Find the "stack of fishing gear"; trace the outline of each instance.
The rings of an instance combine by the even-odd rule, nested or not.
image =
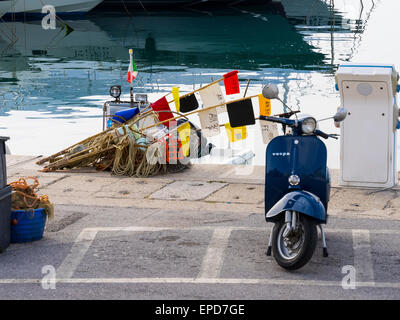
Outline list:
[[[47,163],[42,171],[51,171],[71,169],[86,167],[93,167],[99,170],[110,170],[117,175],[123,175],[144,177],[164,172],[174,172],[182,170],[190,166],[190,158],[196,158],[209,154],[213,146],[207,143],[207,138],[219,135],[221,127],[225,127],[229,141],[234,142],[248,138],[246,127],[256,123],[252,99],[258,97],[259,114],[268,117],[271,113],[271,102],[260,94],[246,97],[249,81],[243,97],[232,100],[226,102],[219,83],[223,81],[226,95],[235,95],[240,94],[238,71],[233,71],[225,74],[221,78],[188,93],[180,96],[178,87],[173,87],[170,92],[143,109],[139,108],[132,109],[130,117],[125,117],[126,113],[118,115],[108,115],[114,123],[110,128],[75,144],[53,155],[40,160],[36,163],[40,165]],[[268,143],[272,137],[277,135],[276,125],[260,119],[260,125],[264,143]],[[133,101],[132,82],[138,73],[130,50],[130,63],[127,80],[131,85],[131,101]],[[201,129],[190,122],[188,117],[195,114],[199,117]],[[219,114],[227,113],[230,123],[220,124]],[[173,99],[168,101],[166,97],[172,93]],[[176,111],[171,110],[173,104]]]

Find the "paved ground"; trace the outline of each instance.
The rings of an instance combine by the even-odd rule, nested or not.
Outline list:
[[[264,254],[270,227],[266,225],[261,214],[220,212],[210,213],[190,211],[186,212],[154,209],[141,209],[68,206],[57,206],[57,211],[74,223],[65,226],[50,224],[44,239],[38,242],[22,245],[13,245],[0,256],[2,267],[0,271],[0,297],[17,299],[28,298],[73,298],[84,299],[93,298],[116,299],[120,298],[139,299],[262,299],[313,298],[319,299],[368,298],[400,298],[400,273],[399,269],[400,221],[361,219],[332,218],[327,229],[327,234],[330,256],[324,259],[319,246],[310,264],[297,272],[287,272],[278,267],[274,260]],[[41,287],[42,268],[49,265],[55,268],[58,282],[55,290],[46,290]],[[356,289],[343,289],[342,284],[344,266],[354,266],[356,273]]]
[[[400,298],[400,221],[398,212],[399,200],[397,190],[375,192],[368,190],[334,188],[330,205],[331,216],[326,231],[330,256],[323,259],[320,244],[311,262],[299,271],[288,272],[280,268],[271,257],[265,257],[265,251],[271,226],[266,224],[263,215],[262,169],[255,168],[253,174],[243,177],[231,168],[195,166],[184,174],[168,175],[156,178],[142,179],[113,177],[106,173],[38,173],[32,158],[7,158],[9,181],[31,174],[39,175],[43,193],[47,193],[56,206],[56,218],[47,224],[44,240],[32,243],[11,245],[0,257],[0,299],[25,299],[49,298],[84,299],[292,299],[396,299]],[[54,289],[44,289],[42,284],[51,286],[53,267],[57,281]],[[347,288],[354,284],[356,289]]]

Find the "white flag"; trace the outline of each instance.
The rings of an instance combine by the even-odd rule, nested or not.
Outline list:
[[[216,83],[203,89],[199,91],[200,96],[202,101],[205,108],[217,105],[219,105],[226,102],[225,101],[224,96],[218,83]],[[220,107],[217,107],[217,112],[219,113],[226,112],[226,105],[224,105]]]
[[[218,119],[218,115],[216,109],[209,109],[211,110],[202,111],[198,113],[202,130],[202,134],[206,137],[210,137],[218,135],[220,132],[220,128]]]
[[[265,120],[261,120],[259,121],[263,139],[263,143],[266,144],[268,144],[274,137],[278,136],[278,129],[276,123],[273,123]]]
[[[218,118],[218,113],[217,108],[204,111],[198,113],[199,118],[202,129],[202,134],[206,137],[210,137],[218,135],[220,132],[220,128]],[[215,106],[221,104],[225,102],[225,100],[218,82],[199,91],[200,97],[202,101],[204,108]]]

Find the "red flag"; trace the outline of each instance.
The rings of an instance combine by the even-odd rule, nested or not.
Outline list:
[[[157,112],[158,118],[159,118],[160,122],[165,120],[170,119],[174,117],[172,113],[170,112],[171,110],[169,106],[168,102],[165,96],[163,97],[152,104],[151,105],[152,109],[156,112]],[[166,125],[165,126],[169,127],[169,122],[166,122],[162,124]],[[156,111],[164,111],[162,112],[158,112]]]
[[[236,70],[223,75],[224,79],[224,83],[225,89],[227,95],[240,93],[240,90],[238,76],[238,71]]]

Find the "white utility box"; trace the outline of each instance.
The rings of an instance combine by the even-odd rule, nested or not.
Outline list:
[[[346,108],[348,113],[346,118],[341,124],[340,171],[339,184],[343,186],[385,188],[394,186],[397,182],[396,157],[396,131],[399,113],[396,101],[398,74],[395,69],[394,65],[386,65],[347,63],[339,66],[336,75],[336,85],[340,93],[341,105]]]

